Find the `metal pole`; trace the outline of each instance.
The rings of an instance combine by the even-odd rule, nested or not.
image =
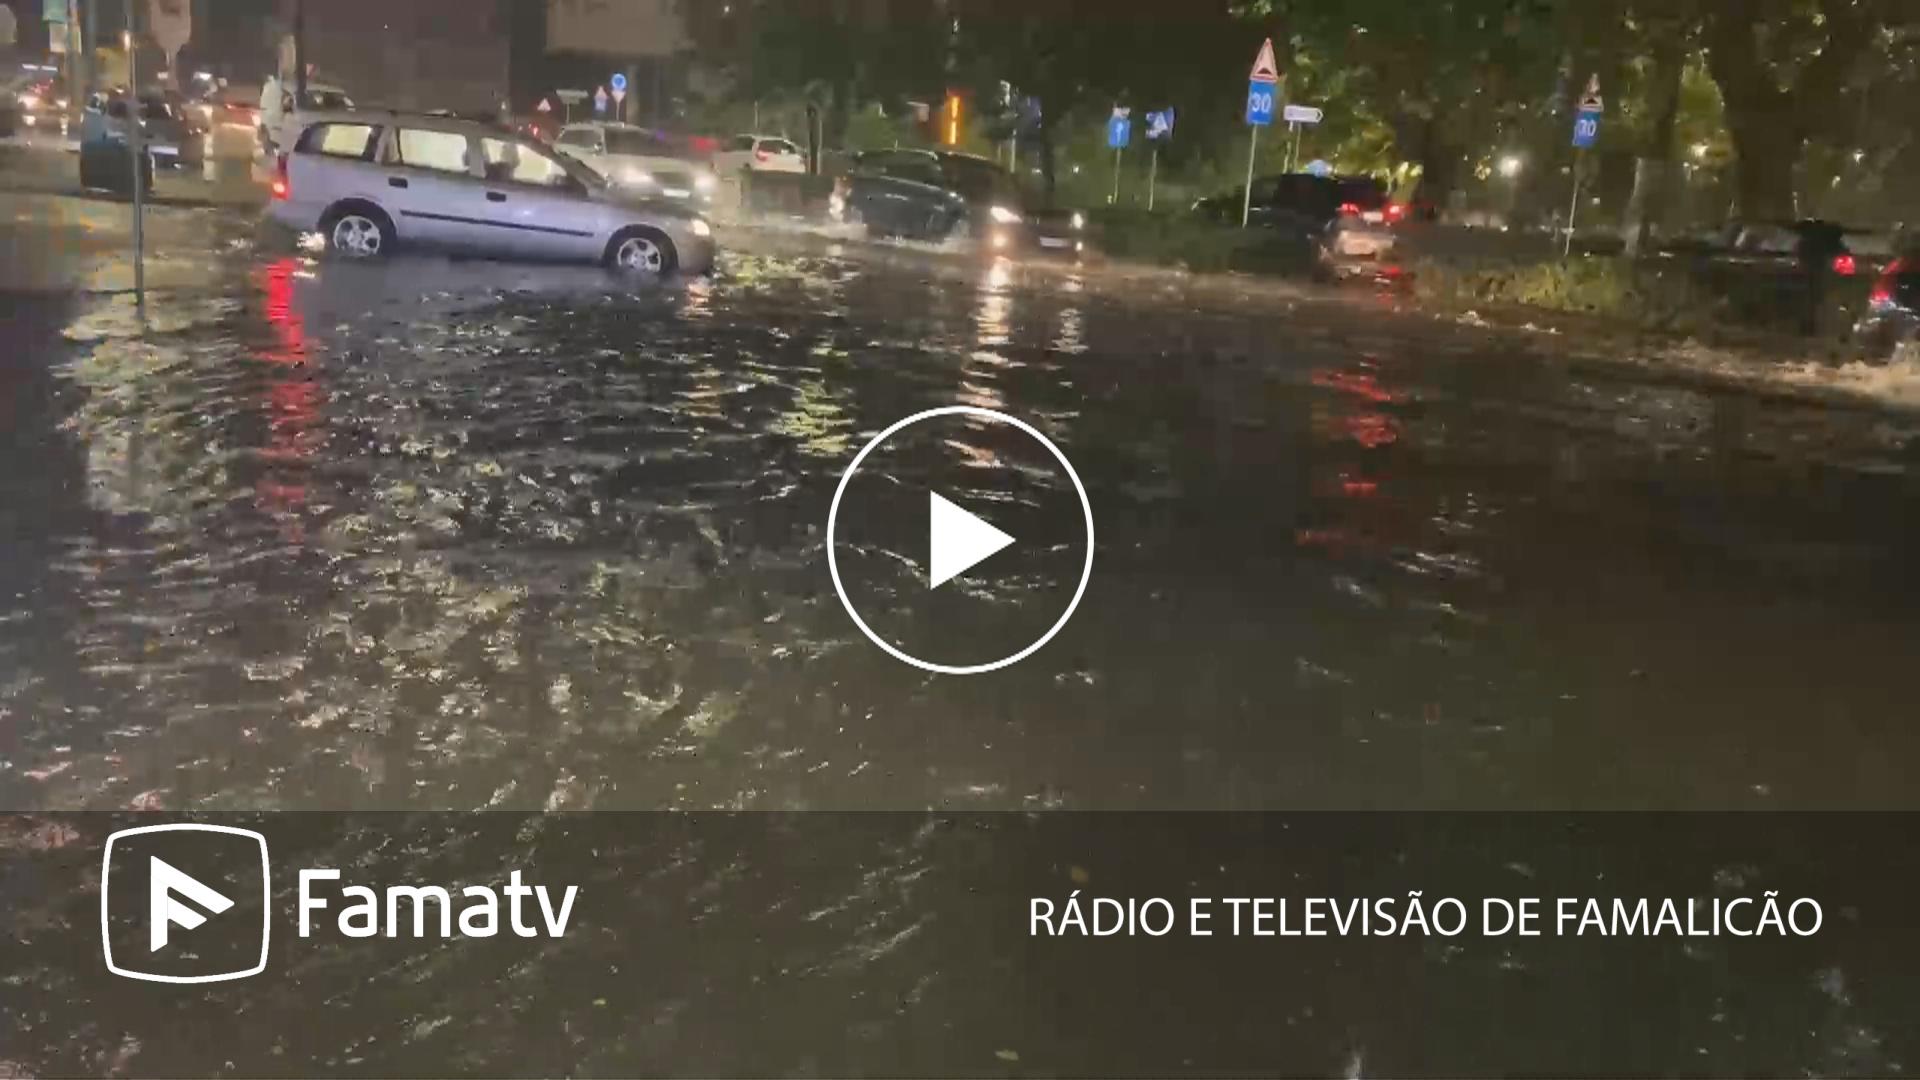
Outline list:
[[[295,77],[294,111],[304,108],[308,90],[307,79],[307,68],[304,41],[305,19],[305,0],[294,0],[293,19],[293,34]],[[272,135],[277,138],[279,133],[275,131]],[[290,116],[285,119],[291,120]]]
[[[1120,187],[1120,168],[1122,149],[1116,148],[1114,152],[1113,192],[1109,202],[1117,207]]]
[[[1158,147],[1156,143],[1151,152],[1150,161],[1149,190],[1147,208],[1149,212],[1153,210],[1155,202],[1155,190],[1157,175],[1157,161]]]
[[[1253,177],[1259,125],[1252,125],[1246,181],[1243,191],[1243,208],[1241,226],[1245,228],[1249,220],[1251,184]]]
[[[1584,155],[1584,150],[1577,150],[1573,166],[1573,185],[1568,218],[1566,225],[1566,235],[1563,250],[1563,258],[1570,257],[1570,253],[1581,178],[1581,165]]]
[[[1292,172],[1297,169],[1302,135],[1303,125],[1293,121],[1290,125],[1293,135],[1293,141],[1289,156],[1288,172]]]
[[[141,108],[137,59],[137,36],[134,29],[135,0],[126,0],[125,10],[127,27],[125,38],[128,78],[127,127],[132,173],[132,235],[134,250],[134,282],[137,308],[144,311],[144,250],[143,217],[145,196],[142,167],[144,152],[141,128]]]
[[[81,105],[99,83],[95,51],[98,46],[97,9],[100,0],[86,0],[85,6],[83,30],[79,43],[85,61],[87,77],[80,98],[73,101],[72,105]]]

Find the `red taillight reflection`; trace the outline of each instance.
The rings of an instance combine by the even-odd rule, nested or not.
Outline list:
[[[290,186],[288,175],[287,157],[281,154],[277,159],[276,172],[271,182],[271,194],[274,199],[281,200],[288,199],[290,192]]]
[[[761,149],[756,149],[754,152],[755,159],[763,162],[769,160],[771,155],[768,151]]]
[[[1843,253],[1834,257],[1832,264],[1832,268],[1835,273],[1842,276],[1853,276],[1857,269],[1854,257],[1850,254]]]

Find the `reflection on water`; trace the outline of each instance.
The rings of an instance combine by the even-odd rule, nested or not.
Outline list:
[[[0,764],[0,793],[15,805],[532,807],[1906,805],[1919,736],[1886,722],[1905,710],[1916,531],[1910,422],[1559,370],[1499,339],[1343,309],[1274,311],[1263,298],[1207,298],[1013,265],[740,253],[717,280],[635,287],[595,271],[417,260],[366,267],[289,257],[233,258],[207,288],[157,300],[144,332],[113,297],[82,303],[35,347],[57,349],[49,430],[12,449],[15,475],[48,458],[81,470],[73,491],[11,479],[10,493],[45,509],[45,540],[12,570],[0,638],[17,670],[0,688],[13,731]],[[1092,588],[1069,628],[1035,658],[988,679],[930,681],[867,646],[832,596],[820,550],[826,507],[845,461],[875,431],[913,412],[961,401],[1018,414],[1061,443],[1090,487],[1103,547]],[[991,443],[959,439],[949,449],[992,467]]]

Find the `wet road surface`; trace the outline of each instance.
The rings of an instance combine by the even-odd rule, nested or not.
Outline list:
[[[214,212],[157,212],[158,284],[143,330],[112,260],[112,205],[5,196],[7,429],[0,465],[0,801],[17,808],[972,808],[1913,807],[1920,734],[1908,723],[1920,587],[1920,426],[1908,415],[1654,378],[1536,337],[1438,323],[1361,296],[1001,264],[741,234],[716,279],[633,287],[594,270],[406,257],[375,267],[312,259]],[[897,663],[860,636],[831,590],[823,550],[826,508],[843,469],[870,436],[910,412],[974,404],[1024,417],[1060,444],[1087,484],[1100,536],[1090,588],[1071,623],[1037,656],[989,676],[942,679]]]
[[[1714,384],[1550,337],[1433,321],[1371,296],[1107,269],[1032,268],[759,233],[734,235],[715,279],[636,286],[593,270],[405,257],[375,267],[312,259],[231,214],[156,211],[146,312],[125,292],[124,207],[79,200],[0,195],[0,406],[0,805],[12,809],[1253,809],[1912,808],[1920,736],[1909,726],[1920,502],[1913,413]],[[1541,814],[1381,816],[950,814],[287,816],[272,819],[276,858],[389,880],[496,880],[509,864],[584,886],[578,932],[548,944],[308,943],[279,934],[267,976],[180,996],[105,975],[96,964],[100,816],[0,818],[7,965],[0,965],[0,1074],[1443,1074],[1900,1073],[1911,1059],[1914,941],[1905,906],[1844,903],[1917,880],[1900,817],[1605,815],[1577,826]],[[1062,448],[1087,487],[1098,536],[1089,589],[1058,638],[1007,670],[958,679],[908,668],[861,636],[832,590],[825,558],[827,509],[844,469],[873,434],[915,412],[960,403],[1022,416]],[[1003,433],[961,424],[875,458],[849,490],[900,507],[852,526],[851,587],[885,633],[978,660],[1014,649],[1058,612],[1076,561],[1069,484]],[[1265,943],[1038,941],[1020,932],[1027,896],[1089,894],[1405,895],[1406,891],[1725,896],[1784,886],[1834,900],[1830,934],[1766,947],[1718,939],[1551,943],[1416,939]],[[919,512],[934,485],[1019,535],[1019,545],[929,595]]]

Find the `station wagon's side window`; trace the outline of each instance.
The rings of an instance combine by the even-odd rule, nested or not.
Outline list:
[[[296,148],[297,152],[364,160],[369,160],[376,145],[379,128],[370,125],[342,123],[327,123],[313,126],[304,133]]]
[[[489,181],[513,183],[552,188],[565,186],[571,177],[560,164],[531,147],[515,141],[493,138],[481,138],[481,145],[486,167],[486,177]]]
[[[412,167],[465,175],[469,173],[468,139],[466,135],[454,132],[408,128],[400,128],[396,144],[396,163]]]
[[[731,152],[751,152],[755,146],[754,136],[746,135],[736,137],[729,142],[727,149]]]

